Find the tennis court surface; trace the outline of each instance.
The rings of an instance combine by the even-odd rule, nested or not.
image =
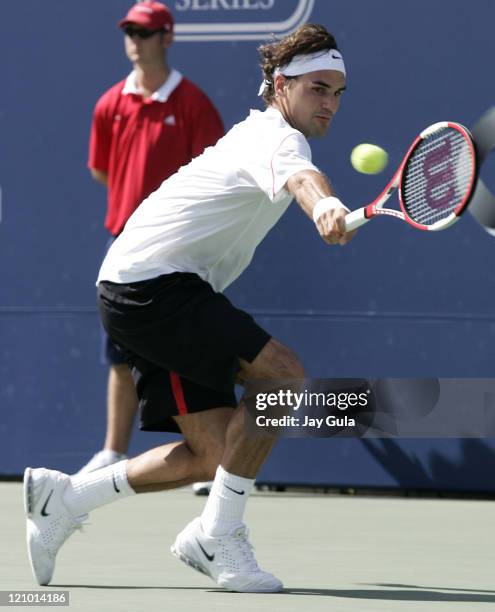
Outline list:
[[[248,503],[247,522],[260,566],[276,574],[285,584],[285,592],[271,595],[227,593],[216,588],[212,581],[176,560],[168,550],[176,534],[190,519],[200,513],[205,499],[192,496],[189,489],[136,496],[92,512],[84,533],[76,532],[60,551],[52,586],[38,588],[33,581],[25,549],[23,503],[21,483],[0,483],[0,589],[12,591],[41,589],[69,591],[71,611],[117,611],[214,610],[353,611],[378,611],[495,610],[495,512],[491,501],[419,499],[327,495],[308,493],[255,493]]]

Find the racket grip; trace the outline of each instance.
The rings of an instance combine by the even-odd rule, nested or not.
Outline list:
[[[365,215],[365,208],[360,208],[351,212],[345,216],[345,229],[347,233],[354,230],[368,222],[370,220]]]

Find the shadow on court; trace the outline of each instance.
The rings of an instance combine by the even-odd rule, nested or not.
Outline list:
[[[428,587],[416,585],[396,584],[380,583],[382,584],[366,583],[361,583],[368,586],[374,586],[391,588],[414,589],[431,589],[458,592],[490,594],[495,594],[495,590],[475,589],[460,589],[448,587]]]
[[[50,584],[49,587],[56,589],[89,589],[122,590],[176,590],[178,591],[183,590],[190,591],[194,590],[199,591],[208,591],[213,589],[206,589],[203,587],[184,587],[164,586],[124,585],[101,585],[97,584],[93,585],[83,584]],[[223,592],[223,589],[218,589],[218,592]]]
[[[334,597],[352,599],[396,601],[482,603],[495,603],[495,591],[467,589],[454,589],[446,587],[427,587],[412,585],[390,584],[377,584],[376,587],[389,587],[385,589],[347,589],[343,590],[335,589],[301,588],[289,587],[274,596],[281,597],[285,595]],[[203,591],[207,593],[215,593],[227,596],[237,594],[220,589],[212,589],[200,587],[148,586],[116,585],[57,584],[49,586],[55,589],[90,589],[121,590],[153,590],[176,591]]]
[[[310,596],[318,596],[335,597],[353,599],[374,600],[397,601],[433,602],[470,603],[495,603],[495,592],[491,591],[447,592],[438,591],[427,588],[411,586],[405,589],[390,590],[368,589],[348,589],[344,590],[332,589],[324,589],[290,588],[284,589],[283,594]],[[447,588],[448,591],[453,591]],[[486,593],[493,593],[492,595]]]

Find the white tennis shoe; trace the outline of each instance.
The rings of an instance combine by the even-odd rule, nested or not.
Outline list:
[[[113,464],[128,458],[126,454],[118,453],[112,450],[104,449],[95,454],[75,475],[79,475],[95,471]]]
[[[244,592],[279,592],[284,588],[281,581],[271,574],[263,571],[259,568],[253,553],[253,548],[248,539],[248,531],[245,525],[241,525],[226,535],[213,537],[204,534],[199,517],[190,522],[177,537],[170,551],[178,558],[198,571],[209,576],[221,587],[229,591]]]
[[[75,518],[69,513],[62,500],[63,492],[70,480],[69,476],[58,471],[42,468],[34,469],[27,467],[24,473],[24,504],[27,521],[27,544],[29,558],[32,570],[38,584],[47,585],[51,581],[55,565],[56,556],[60,548],[70,535],[77,529],[81,529],[83,521],[88,515]]]

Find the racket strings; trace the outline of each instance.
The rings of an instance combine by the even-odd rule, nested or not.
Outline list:
[[[403,174],[401,188],[402,203],[408,215],[418,223],[429,226],[450,216],[464,200],[472,185],[474,169],[474,162],[470,145],[463,134],[455,128],[445,127],[421,140],[407,161]]]

